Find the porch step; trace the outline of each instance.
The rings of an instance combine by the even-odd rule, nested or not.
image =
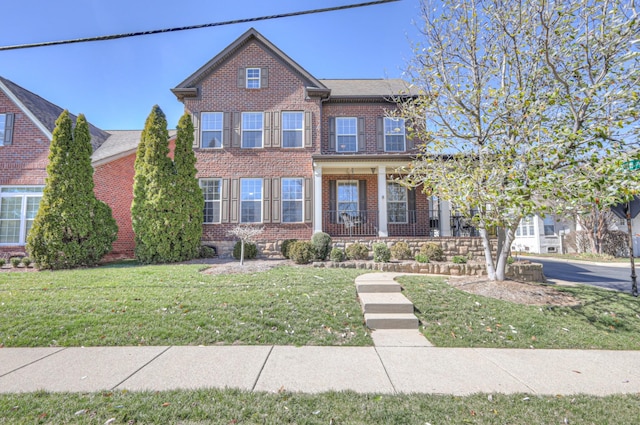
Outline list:
[[[405,296],[398,292],[388,293],[365,293],[359,293],[359,296],[362,308],[364,314],[375,313],[395,313],[400,314],[407,313],[412,314],[414,309],[412,304]]]
[[[358,293],[397,293],[401,292],[401,286],[393,279],[399,275],[398,273],[370,273],[368,274],[360,275],[355,279],[356,287]]]
[[[396,314],[398,313],[369,313],[364,315],[366,326],[371,329],[418,329],[418,319],[414,314],[408,313]]]

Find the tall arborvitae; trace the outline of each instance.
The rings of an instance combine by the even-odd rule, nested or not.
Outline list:
[[[72,130],[72,121],[66,109],[57,120],[50,147],[49,162],[47,169],[47,177],[43,194],[33,226],[28,235],[27,250],[39,267],[56,269],[95,265],[106,254],[110,251],[117,234],[117,227],[109,207],[95,198],[91,157],[92,149],[88,123],[82,113],[77,119],[75,130]]]
[[[191,149],[193,137],[193,127],[191,123],[189,129],[180,128],[174,156],[176,160],[175,164],[169,157],[167,122],[163,111],[156,105],[147,119],[138,149],[135,166],[134,189],[134,200],[132,206],[132,220],[136,244],[135,253],[138,260],[145,263],[172,262],[190,259],[197,256],[201,234],[203,202],[202,194],[195,178],[195,157]],[[187,126],[183,123],[181,127]]]
[[[179,212],[181,227],[181,231],[176,242],[176,253],[183,261],[198,256],[201,242],[203,217],[203,210],[204,200],[202,191],[196,178],[196,158],[193,151],[194,128],[190,115],[186,113],[179,119],[174,154],[174,162],[176,177],[174,188],[176,191],[175,198],[180,200],[179,207]]]

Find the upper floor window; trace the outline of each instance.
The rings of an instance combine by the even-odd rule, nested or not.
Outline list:
[[[303,147],[303,112],[286,112],[282,111],[282,147],[287,148],[299,148]]]
[[[262,202],[263,198],[262,194],[263,188],[263,179],[259,178],[248,178],[240,180],[240,223],[258,223],[262,222]]]
[[[282,178],[282,222],[287,223],[297,223],[303,221],[303,178]]]
[[[358,143],[357,142],[357,118],[351,118],[338,117],[336,120],[336,148],[337,152],[357,152]]]
[[[221,179],[202,179],[199,181],[204,197],[204,223],[220,223],[221,199],[221,188],[222,184]]]
[[[26,186],[22,187],[14,186],[0,188],[0,244],[11,245],[22,245],[26,244],[27,235],[33,224],[39,205],[42,195],[43,188],[39,186]]]
[[[263,145],[263,113],[255,112],[242,112],[242,148],[261,148]]]
[[[259,89],[261,86],[261,68],[246,68],[246,89]]]
[[[555,221],[554,217],[548,216],[543,219],[544,231],[544,235],[547,236],[554,236],[555,234]]]
[[[407,217],[408,213],[408,199],[406,187],[396,182],[388,182],[387,187],[387,211],[389,223],[407,223],[408,221]]]
[[[201,124],[202,128],[201,143],[202,148],[223,148],[223,112],[203,112],[201,115]]]
[[[6,114],[0,114],[0,146],[4,145],[5,134],[6,120]]]
[[[385,151],[390,152],[403,152],[406,150],[405,143],[405,121],[403,118],[385,117],[384,120],[384,141]]]
[[[534,225],[534,219],[532,215],[527,216],[522,218],[520,223],[516,231],[516,236],[535,236]]]

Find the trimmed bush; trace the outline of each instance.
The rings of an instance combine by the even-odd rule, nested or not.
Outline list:
[[[245,242],[244,253],[244,259],[253,259],[257,257],[258,250],[256,244],[249,242]],[[237,241],[233,249],[233,257],[237,260],[239,260],[241,256],[242,245],[242,241]]]
[[[281,253],[284,258],[288,259],[290,258],[289,253],[290,248],[293,243],[297,242],[297,239],[287,239],[282,242],[281,247]]]
[[[393,259],[400,260],[407,260],[412,258],[411,250],[406,242],[399,241],[394,244],[390,249],[391,255]]]
[[[383,243],[377,243],[373,245],[373,256],[374,262],[389,262],[391,256],[391,252],[387,245]]]
[[[420,249],[420,253],[427,256],[430,261],[444,261],[445,259],[443,250],[439,244],[433,242],[429,242],[422,245]]]
[[[346,254],[348,259],[353,260],[367,260],[369,256],[369,252],[368,248],[364,245],[360,243],[354,243],[346,248]]]
[[[297,264],[307,264],[311,262],[316,256],[316,250],[314,246],[311,242],[307,241],[297,241],[291,245],[289,249],[289,257]]]
[[[415,261],[419,263],[429,263],[429,257],[424,254],[418,253],[415,257]]]
[[[3,258],[0,258],[0,268],[4,266],[6,262],[7,261]]]
[[[213,258],[217,256],[217,253],[215,248],[210,246],[201,245],[199,248],[199,255],[198,253],[199,258]]]
[[[345,257],[345,255],[342,249],[336,247],[331,250],[330,256],[330,260],[334,262],[340,262],[344,261]]]
[[[332,238],[327,233],[321,232],[316,232],[312,237],[311,241],[316,251],[315,259],[322,261],[327,259],[331,250]]]
[[[10,260],[11,265],[15,268],[18,268],[21,263],[21,258],[17,257],[12,257]]]
[[[457,255],[452,257],[452,262],[455,264],[463,264],[467,263],[467,257],[465,256]]]
[[[31,265],[32,261],[29,257],[23,257],[21,261],[24,266],[28,268]]]

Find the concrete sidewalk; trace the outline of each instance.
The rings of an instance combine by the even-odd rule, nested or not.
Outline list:
[[[105,390],[161,390],[208,388],[237,388],[250,391],[276,392],[281,390],[311,393],[339,390],[351,390],[362,393],[435,393],[465,395],[479,392],[566,395],[582,393],[601,396],[616,393],[640,393],[640,351],[534,350],[417,347],[384,346],[368,347],[213,346],[50,348],[0,348],[0,393],[29,392],[40,390],[55,392],[89,392]]]

